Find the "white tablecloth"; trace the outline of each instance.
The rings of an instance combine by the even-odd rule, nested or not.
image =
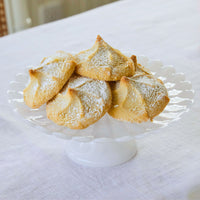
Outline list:
[[[72,17],[5,37],[0,39],[0,112],[1,116],[0,123],[0,200],[83,200],[173,200],[200,199],[197,193],[198,186],[200,190],[200,77],[200,2],[196,0],[145,0],[141,1],[133,0],[128,0],[115,3]],[[192,81],[193,87],[196,92],[195,101],[190,111],[182,116],[181,120],[171,124],[166,128],[158,130],[138,140],[138,153],[136,157],[127,163],[120,166],[109,168],[89,168],[76,165],[68,159],[64,151],[65,144],[63,140],[40,133],[26,132],[16,129],[7,114],[7,101],[6,92],[9,81],[13,79],[15,74],[23,70],[26,65],[35,64],[44,56],[53,54],[56,50],[77,51],[89,48],[93,43],[97,34],[101,35],[105,40],[116,48],[132,51],[136,55],[144,54],[152,58],[159,58],[166,64],[173,64],[178,72],[184,72],[188,80]]]

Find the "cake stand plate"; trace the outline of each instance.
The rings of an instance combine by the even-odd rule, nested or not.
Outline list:
[[[135,138],[142,136],[156,129],[165,127],[170,123],[179,119],[183,113],[188,112],[193,101],[194,92],[192,88],[191,82],[185,80],[185,75],[182,73],[176,73],[174,67],[170,65],[163,65],[161,61],[149,59],[145,56],[138,56],[138,62],[149,69],[155,76],[163,81],[168,91],[170,101],[163,112],[158,116],[154,118],[153,122],[147,122],[139,124],[119,121],[112,118],[107,114],[96,123],[83,130],[72,130],[68,128],[56,125],[46,117],[46,113],[45,104],[38,109],[32,109],[25,105],[23,98],[23,90],[26,86],[29,80],[29,77],[27,72],[17,74],[14,81],[10,82],[10,86],[8,92],[8,100],[11,105],[12,103],[12,113],[16,115],[17,118],[20,118],[20,123],[16,123],[18,126],[23,123],[28,123],[30,127],[66,140],[66,152],[70,159],[79,164],[95,167],[105,167],[119,165],[131,159],[136,154],[137,150]],[[132,54],[124,53],[128,56]]]

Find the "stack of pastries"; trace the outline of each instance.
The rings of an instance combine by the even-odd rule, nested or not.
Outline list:
[[[138,64],[136,56],[127,57],[118,50],[113,48],[109,45],[98,35],[95,44],[88,50],[82,51],[75,55],[70,54],[59,50],[55,55],[44,58],[39,65],[29,70],[30,80],[29,84],[23,91],[25,103],[31,108],[35,109],[46,103],[46,107],[47,117],[54,122],[59,125],[65,126],[72,129],[83,129],[96,122],[107,113],[114,118],[123,121],[135,122],[139,123],[151,120],[160,113],[161,113],[169,101],[167,90],[161,80],[155,78],[149,70]]]

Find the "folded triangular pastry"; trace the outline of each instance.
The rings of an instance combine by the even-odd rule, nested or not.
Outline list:
[[[24,90],[23,92],[24,96],[24,100],[27,105],[32,108],[38,108],[52,98],[59,92],[75,70],[76,63],[73,61],[71,61],[71,55],[69,54],[64,55],[56,54],[56,55],[48,57],[44,59],[43,60],[40,65],[36,67],[29,70],[30,80],[29,84],[28,85]]]
[[[120,80],[122,76],[131,76],[133,75],[135,71],[135,67],[133,61],[129,58],[121,53],[119,50],[113,48],[109,45],[98,35],[95,43],[93,47],[92,48],[81,52],[75,55],[75,61],[77,62],[76,73],[83,76],[89,77],[95,79],[109,81],[113,81]]]
[[[77,76],[78,75],[73,75],[67,83],[59,93],[51,100],[47,104],[46,110],[47,112],[47,117],[51,120],[55,122],[56,124],[66,126],[72,129],[81,129],[85,128],[99,120],[108,110],[110,107],[112,99],[110,87],[108,83],[104,81],[94,80],[89,78]]]
[[[162,112],[165,107],[169,101],[167,90],[162,82],[151,75],[143,72],[137,72],[134,76],[130,77],[122,77],[120,81],[112,84],[112,99],[113,97],[111,109],[108,111],[111,116],[115,118],[123,121],[138,122],[138,123],[146,121],[149,119],[151,120],[161,112]]]

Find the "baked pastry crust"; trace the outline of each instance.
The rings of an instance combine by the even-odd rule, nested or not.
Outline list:
[[[46,109],[47,113],[47,117],[54,122],[59,125],[66,126],[72,129],[81,129],[85,128],[99,120],[108,110],[111,104],[112,98],[110,87],[108,83],[104,81],[96,80],[84,77],[73,75],[68,82],[63,88],[54,98],[47,103]]]
[[[151,120],[160,113],[162,112],[169,101],[167,90],[161,80],[157,79],[152,75],[141,72],[137,72],[134,76],[130,77],[122,77],[122,79],[114,84],[112,84],[112,105],[108,113],[114,118],[124,121],[136,122],[139,123],[144,122],[150,119]]]
[[[64,55],[60,56],[59,54],[54,55],[56,56],[51,56],[43,59],[41,63],[38,67],[29,70],[30,80],[29,84],[28,85],[24,90],[23,92],[24,96],[24,100],[27,105],[32,108],[38,108],[52,98],[59,92],[75,70],[76,63],[74,61],[68,60],[71,59],[71,55],[69,54]]]
[[[82,129],[86,128],[100,119],[107,112],[114,118],[119,120],[139,123],[151,120],[160,113],[161,113],[169,101],[167,90],[161,80],[155,78],[148,69],[137,63],[137,58],[134,54],[130,58],[124,55],[118,50],[113,48],[109,45],[98,35],[95,43],[92,48],[80,52],[74,56],[63,51],[57,51],[55,55],[46,57],[41,61],[40,65],[29,70],[30,80],[29,84],[24,90],[24,100],[27,105],[32,108],[37,108],[47,102],[46,109],[48,118],[57,124],[68,127],[72,129]],[[109,83],[105,81],[110,81]]]
[[[115,81],[120,80],[122,76],[131,76],[133,75],[135,71],[135,67],[133,61],[129,58],[124,55],[118,50],[113,48],[109,45],[98,35],[95,43],[93,47],[92,48],[81,52],[75,55],[75,61],[77,62],[76,73],[80,75],[88,77],[99,80],[111,81]]]

